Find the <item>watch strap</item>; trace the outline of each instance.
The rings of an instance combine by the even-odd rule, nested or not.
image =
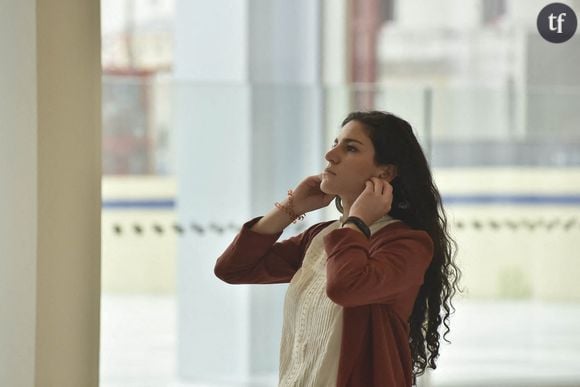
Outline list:
[[[343,226],[348,223],[352,223],[356,225],[365,236],[369,239],[370,239],[371,233],[369,227],[365,224],[363,220],[358,217],[353,216],[349,216],[342,224],[342,226]]]

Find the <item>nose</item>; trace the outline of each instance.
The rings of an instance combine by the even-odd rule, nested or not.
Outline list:
[[[335,151],[335,148],[332,148],[326,152],[325,157],[326,160],[334,164],[336,163],[337,159]]]

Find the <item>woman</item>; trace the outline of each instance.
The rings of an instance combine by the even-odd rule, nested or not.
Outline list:
[[[416,376],[424,373],[427,366],[435,370],[439,349],[439,327],[443,321],[448,333],[451,299],[455,293],[461,270],[454,264],[455,243],[448,234],[445,214],[426,159],[409,123],[393,114],[371,111],[350,113],[343,122],[340,134],[324,157],[329,163],[323,174],[306,178],[267,214],[246,222],[234,240],[217,260],[214,273],[221,279],[232,284],[258,284],[290,282],[285,298],[283,331],[280,353],[279,386],[389,386],[396,387],[411,386]],[[276,242],[285,227],[303,217],[305,213],[327,206],[334,198],[341,215],[340,219],[315,224],[300,234],[280,242]]]

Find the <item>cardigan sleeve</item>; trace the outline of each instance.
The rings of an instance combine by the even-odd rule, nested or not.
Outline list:
[[[424,275],[432,259],[433,253],[433,243],[428,233],[422,230],[402,229],[383,234],[381,238],[368,240],[361,232],[347,228],[339,228],[325,235],[323,240],[327,256],[327,295],[334,302],[344,307],[350,307],[376,303],[393,303],[401,293],[412,287],[419,286],[423,283]]]
[[[322,229],[327,222],[315,224],[299,234],[280,242],[276,242],[283,232],[273,234],[261,234],[249,229],[263,217],[261,216],[244,223],[241,230],[227,248],[218,258],[214,268],[215,275],[222,280],[231,284],[255,284],[288,283],[301,266],[307,246],[316,233]]]

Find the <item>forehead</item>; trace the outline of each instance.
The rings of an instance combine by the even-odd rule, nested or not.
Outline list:
[[[360,123],[356,121],[351,121],[344,125],[341,129],[336,138],[340,141],[344,138],[348,138],[355,139],[365,144],[370,143],[370,139],[368,136],[367,131],[364,126]]]

